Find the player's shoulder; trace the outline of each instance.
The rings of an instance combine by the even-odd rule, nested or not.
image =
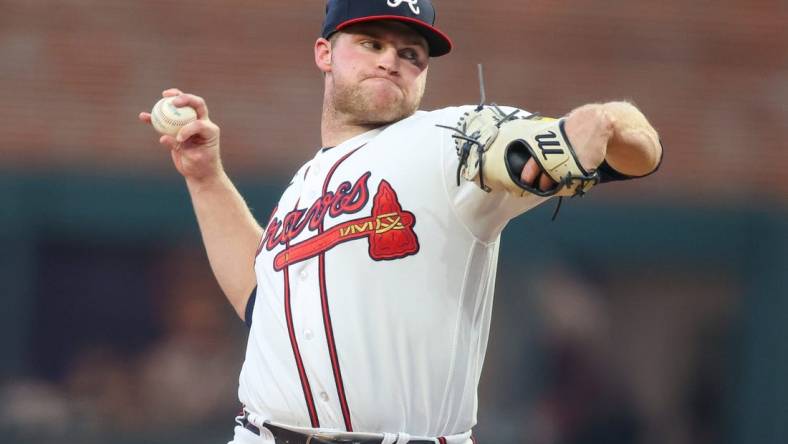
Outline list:
[[[450,137],[450,133],[447,128],[456,128],[467,115],[477,109],[479,105],[460,105],[431,110],[419,110],[410,116],[384,128],[381,134],[384,138],[388,136],[401,138],[413,137],[424,141],[431,140],[430,136],[442,137],[443,136]],[[530,113],[519,108],[508,106],[499,106],[502,112],[509,113],[515,112],[529,115]]]
[[[457,119],[462,115],[473,109],[474,105],[460,105],[431,110],[420,110],[418,111],[408,118],[403,120],[402,122],[410,121],[414,123],[422,123],[426,122],[433,123],[443,123],[448,120]]]
[[[478,109],[479,105],[460,105],[458,106],[452,106],[428,111],[422,110],[418,111],[411,116],[397,123],[406,126],[413,126],[425,124],[454,126],[459,122],[462,117]],[[531,114],[530,112],[518,107],[503,105],[488,105],[497,107],[506,114],[513,113],[521,113],[526,116]]]
[[[392,132],[404,130],[412,133],[421,130],[439,130],[438,125],[449,125],[453,126],[463,114],[472,109],[473,105],[457,106],[448,107],[432,110],[419,110],[410,116],[386,127],[387,131]]]

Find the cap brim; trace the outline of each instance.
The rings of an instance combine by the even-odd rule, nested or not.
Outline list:
[[[368,16],[348,20],[339,24],[335,29],[339,31],[351,25],[361,23],[383,20],[393,20],[402,22],[408,25],[425,38],[429,46],[429,57],[438,57],[447,54],[451,51],[453,45],[448,36],[436,28],[422,21],[408,17],[393,15],[379,15],[377,16]]]

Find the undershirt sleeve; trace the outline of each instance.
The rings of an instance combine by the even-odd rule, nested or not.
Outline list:
[[[254,309],[256,298],[257,286],[252,291],[250,296],[247,301],[245,309],[244,318],[244,322],[249,329],[252,325],[252,317]]]
[[[616,170],[605,160],[600,165],[597,170],[600,177],[600,183],[636,179],[646,177],[654,173],[658,170],[662,163],[664,155],[664,148],[661,152],[661,156],[657,165],[654,170],[644,175],[638,176],[633,176],[624,174]]]

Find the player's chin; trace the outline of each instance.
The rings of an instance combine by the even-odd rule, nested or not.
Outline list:
[[[415,111],[415,105],[397,88],[393,89],[389,88],[373,88],[375,89],[366,91],[363,108],[364,108],[360,114],[364,116],[369,123],[384,124],[391,123],[402,119],[414,113]]]
[[[403,119],[413,114],[415,110],[411,107],[407,106],[402,102],[398,102],[393,104],[389,102],[380,104],[371,109],[367,114],[368,117],[371,123],[384,124],[392,123]]]
[[[390,106],[395,106],[405,100],[405,97],[402,91],[391,82],[385,80],[376,84],[368,89],[367,94],[377,106],[385,107]]]
[[[392,118],[400,114],[401,114],[403,106],[402,100],[397,98],[375,96],[368,99],[364,107],[363,113],[371,118],[376,120]]]

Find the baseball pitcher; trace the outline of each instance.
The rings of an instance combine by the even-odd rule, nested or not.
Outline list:
[[[174,135],[163,135],[159,142],[169,148],[175,167],[185,178],[212,269],[228,300],[251,328],[238,393],[244,409],[237,418],[233,444],[308,443],[412,443],[471,444],[476,421],[478,385],[488,339],[500,235],[509,220],[554,197],[581,195],[603,182],[644,177],[657,169],[663,155],[658,135],[638,109],[624,102],[583,105],[558,119],[537,116],[517,107],[474,105],[419,111],[431,58],[449,54],[452,41],[435,26],[435,10],[431,0],[328,0],[322,34],[314,44],[315,66],[325,75],[320,148],[293,176],[264,226],[259,225],[221,166],[219,130],[202,98],[173,88],[162,92],[178,107],[193,107],[198,117]],[[141,112],[140,120],[150,123],[150,114]]]

